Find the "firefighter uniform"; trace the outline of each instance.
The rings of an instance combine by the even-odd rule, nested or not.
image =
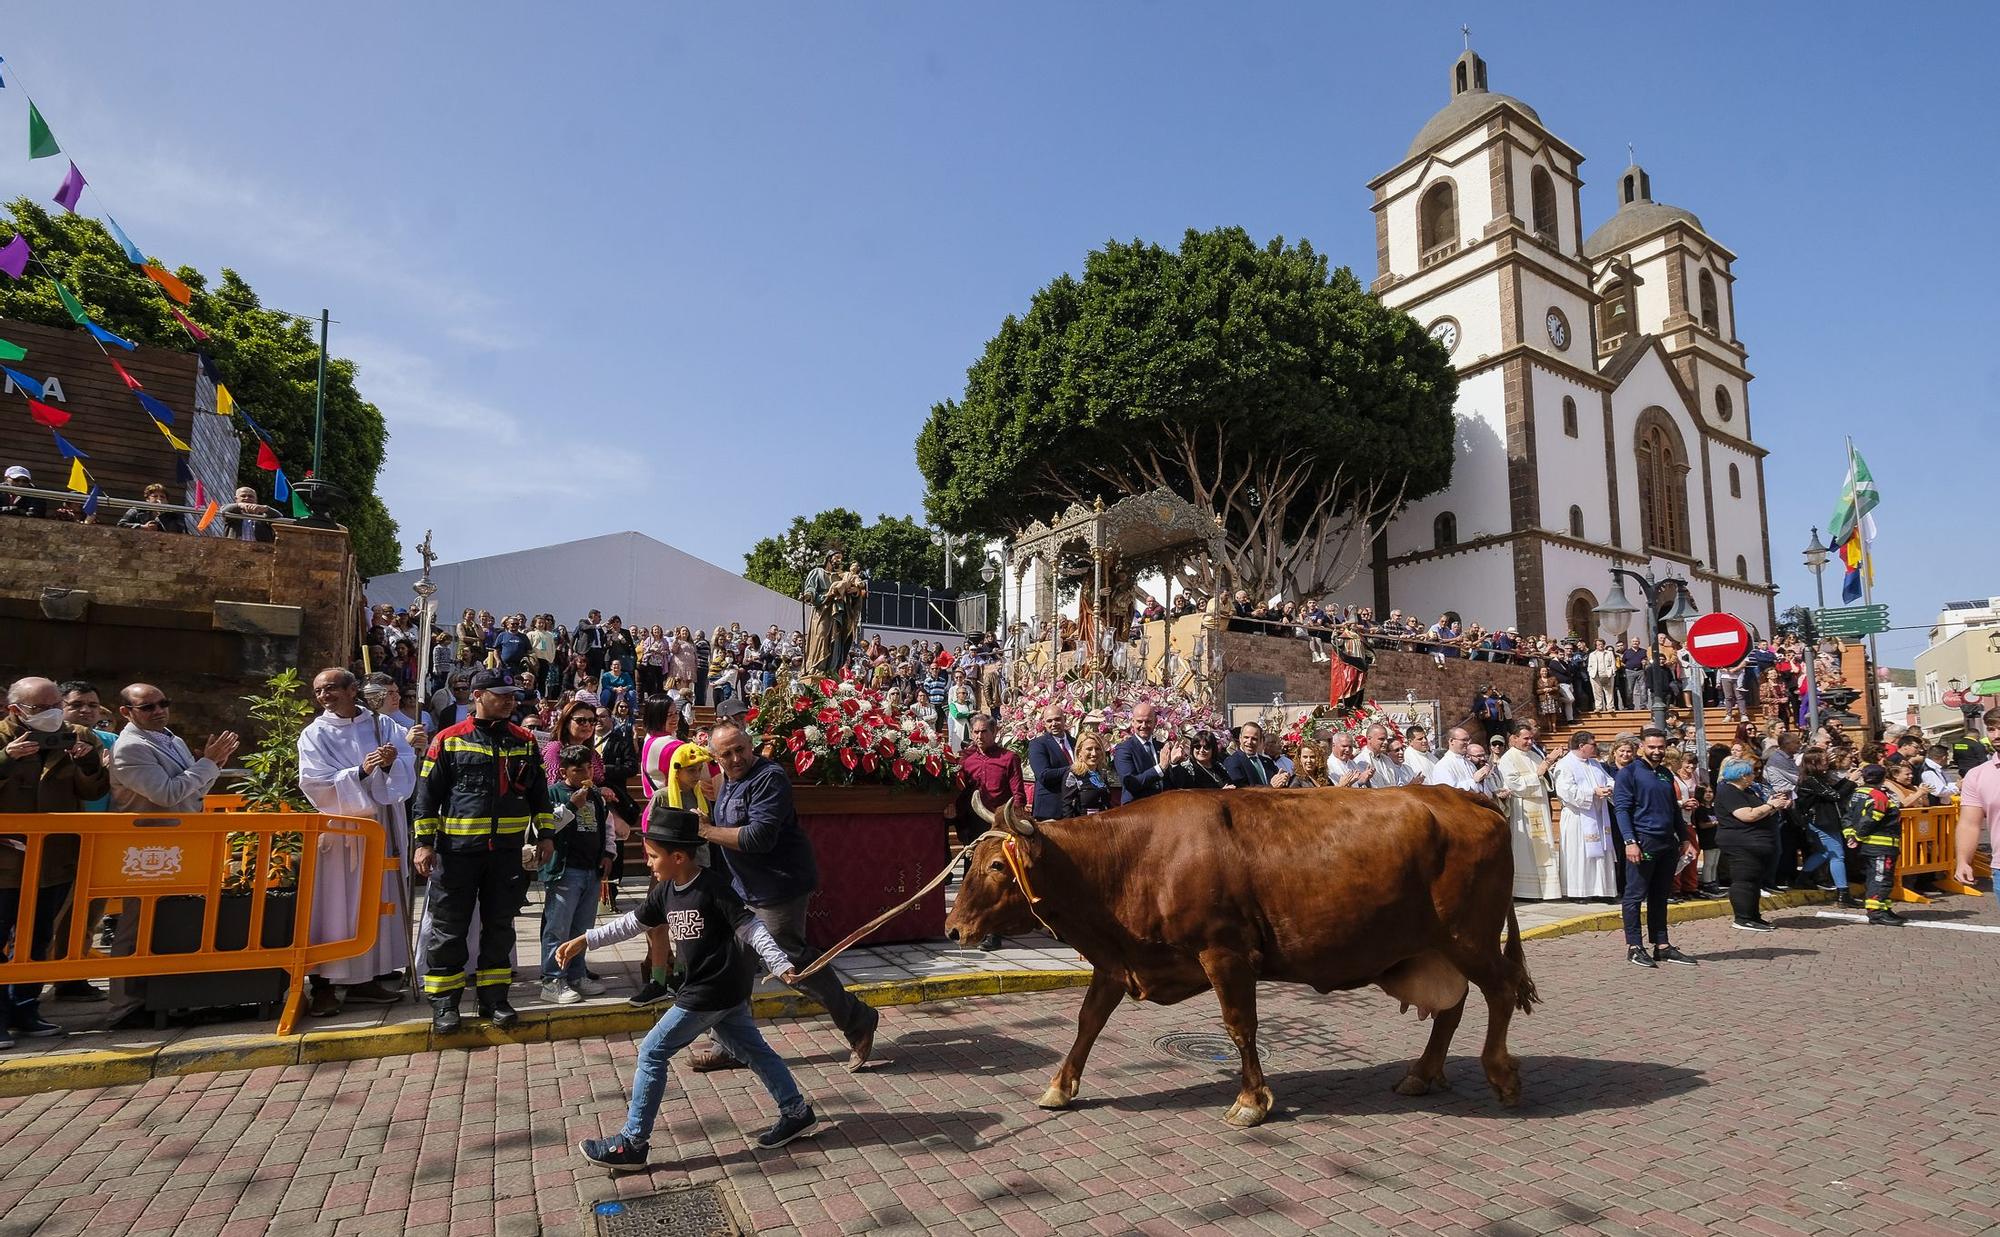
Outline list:
[[[1895,798],[1882,788],[1880,767],[1872,766],[1863,773],[1867,783],[1854,796],[1854,810],[1843,827],[1844,838],[1866,862],[1866,888],[1865,905],[1870,923],[1900,924],[1904,921],[1893,911],[1892,882],[1901,842],[1900,808]]]
[[[1991,749],[1975,735],[1963,734],[1953,741],[1950,748],[1951,762],[1961,778],[1973,769],[1986,762],[1991,757]]]
[[[443,1030],[455,1027],[457,1002],[465,985],[467,933],[475,911],[480,917],[480,947],[475,978],[482,1015],[506,1025],[515,1019],[505,995],[513,978],[511,959],[515,941],[514,918],[524,903],[529,873],[523,865],[522,850],[530,825],[543,830],[553,826],[552,805],[543,764],[530,733],[508,720],[468,718],[439,732],[431,742],[416,788],[413,834],[416,846],[432,848],[436,856],[429,887],[431,922],[424,987]],[[484,671],[473,680],[476,690],[491,673]]]

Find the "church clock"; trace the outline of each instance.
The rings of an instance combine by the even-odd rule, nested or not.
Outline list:
[[[1429,328],[1429,336],[1442,346],[1449,355],[1454,353],[1459,336],[1459,330],[1455,321],[1449,318],[1441,318]]]
[[[1552,308],[1548,311],[1545,321],[1548,337],[1552,345],[1558,350],[1566,350],[1570,340],[1570,328],[1565,316],[1558,309]]]

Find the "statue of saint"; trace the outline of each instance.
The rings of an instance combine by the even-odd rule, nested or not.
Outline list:
[[[843,554],[835,549],[826,555],[823,566],[816,566],[807,574],[801,596],[810,609],[804,667],[808,673],[833,676],[845,665],[859,631],[867,585],[857,565],[843,566]]]

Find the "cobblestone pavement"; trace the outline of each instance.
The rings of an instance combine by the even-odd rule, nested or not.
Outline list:
[[[1781,932],[1752,936],[1716,919],[1679,926],[1675,939],[1704,965],[1648,971],[1628,965],[1615,933],[1530,942],[1527,954],[1545,1005],[1513,1023],[1526,1097],[1515,1112],[1498,1107],[1473,1060],[1485,1013],[1469,1010],[1448,1071],[1453,1091],[1409,1100],[1390,1092],[1428,1030],[1374,990],[1326,997],[1272,984],[1261,987],[1263,1048],[1280,1109],[1265,1127],[1241,1133],[1220,1120],[1235,1090],[1226,1068],[1170,1058],[1153,1041],[1168,1032],[1220,1032],[1212,998],[1169,1009],[1123,1005],[1096,1047],[1076,1110],[1046,1114],[1031,1106],[1069,1042],[1080,993],[1058,992],[885,1010],[881,1065],[857,1077],[839,1069],[837,1035],[821,1020],[774,1024],[771,1034],[828,1120],[816,1137],[761,1155],[746,1142],[772,1115],[748,1073],[674,1074],[649,1173],[613,1180],[579,1161],[572,1144],[617,1125],[634,1056],[633,1036],[162,1080],[140,1086],[0,1100],[0,1232],[62,1234],[590,1233],[589,1205],[692,1183],[722,1183],[754,1232],[1413,1232],[1501,1235],[1549,1233],[1987,1233],[2000,1227],[2000,1114],[1989,1038],[2000,1012],[1992,977],[2000,936],[1961,931],[1869,928],[1805,909],[1777,914]],[[1905,913],[1932,922],[2000,926],[1992,899],[1956,898]]]

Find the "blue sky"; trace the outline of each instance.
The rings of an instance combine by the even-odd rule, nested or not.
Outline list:
[[[2000,555],[1982,533],[2000,391],[1994,84],[2000,8],[1695,4],[1675,8],[1284,4],[734,5],[388,4],[139,6],[15,0],[1,38],[0,127],[20,133],[25,84],[108,207],[149,251],[208,270],[234,265],[278,308],[335,315],[334,349],[355,358],[393,433],[381,490],[412,544],[428,525],[448,559],[635,527],[735,570],[753,539],[823,506],[921,513],[911,442],[931,402],[952,394],[1002,317],[1108,237],[1175,242],[1184,228],[1240,224],[1256,236],[1301,237],[1372,278],[1373,231],[1365,182],[1397,161],[1417,128],[1445,99],[1465,19],[1498,89],[1521,97],[1584,155],[1586,227],[1605,218],[1629,141],[1652,176],[1656,199],[1691,208],[1737,255],[1738,329],[1750,352],[1752,426],[1765,446],[1780,606],[1811,596],[1796,551],[1834,506],[1851,431],[1884,490],[1877,594],[1901,624],[1927,624],[1942,600],[2000,592]],[[10,148],[0,156],[0,192],[47,198],[60,174]],[[1915,630],[1884,638],[1885,657],[1903,665],[1924,640]]]

